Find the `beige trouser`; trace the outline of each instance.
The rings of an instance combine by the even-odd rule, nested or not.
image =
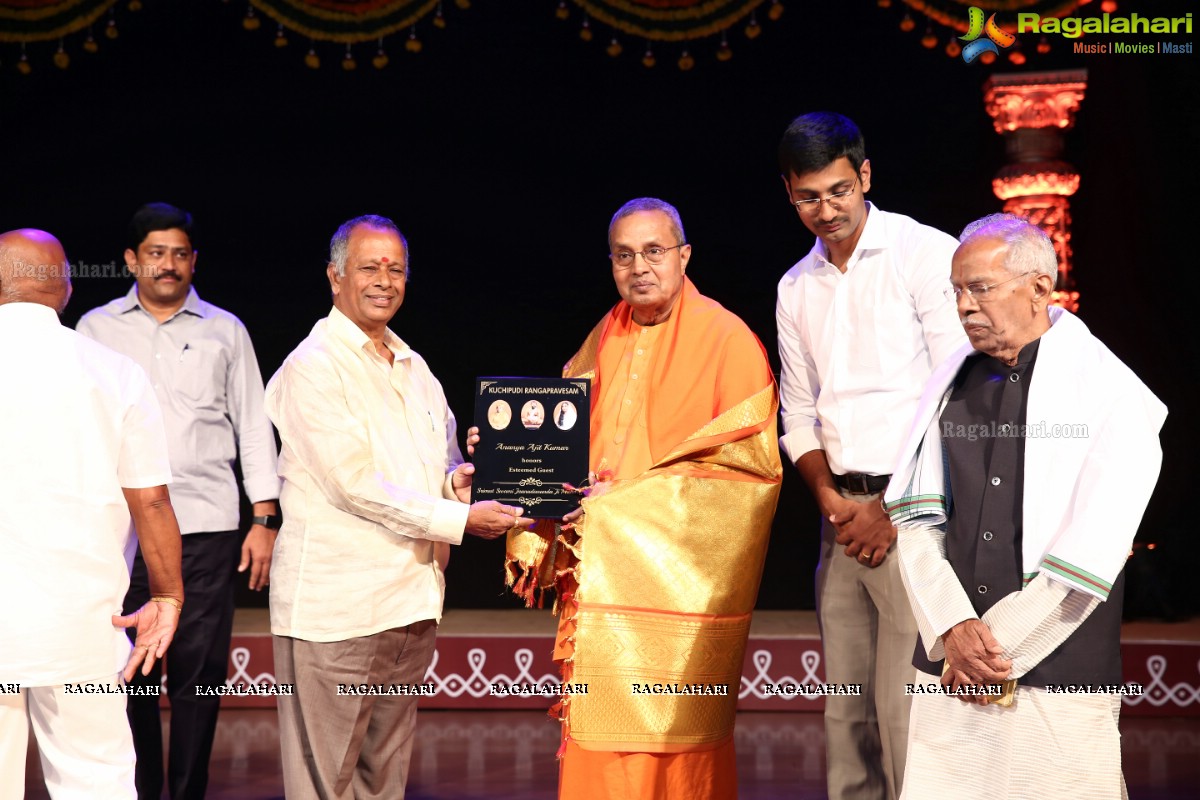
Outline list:
[[[834,541],[836,530],[825,520],[822,525],[821,559],[816,574],[817,613],[822,635],[826,681],[830,684],[862,684],[862,696],[828,696],[824,699],[827,754],[827,789],[830,800],[894,800],[900,793],[905,762],[910,704],[904,688],[913,679],[912,657],[919,632],[899,573],[898,552],[894,544],[882,564],[874,569],[844,555],[845,548]],[[856,501],[879,503],[879,495],[843,495]]]
[[[279,696],[279,717],[285,796],[290,800],[401,800],[404,795],[415,728],[418,697],[414,695],[338,695],[338,685],[414,685],[422,682],[433,657],[437,625],[431,619],[368,636],[324,644],[275,635],[274,652],[277,682],[294,685],[294,696]]]

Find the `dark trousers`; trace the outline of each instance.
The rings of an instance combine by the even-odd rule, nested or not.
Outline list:
[[[220,696],[196,697],[195,686],[222,686],[227,676],[234,606],[233,581],[240,558],[241,539],[237,531],[187,534],[182,537],[182,566],[185,600],[176,635],[166,655],[167,687],[171,710],[168,775],[170,796],[174,800],[201,800],[205,795],[208,778],[208,764],[215,732]],[[137,756],[135,781],[139,800],[159,800],[164,785],[162,735],[158,697],[129,696],[127,708]],[[146,566],[139,548],[133,567],[130,586],[124,602],[124,613],[132,613],[150,599],[150,591]],[[149,676],[142,676],[140,668],[132,685],[158,685],[161,681],[161,670],[157,663]],[[135,629],[128,629],[132,640]]]

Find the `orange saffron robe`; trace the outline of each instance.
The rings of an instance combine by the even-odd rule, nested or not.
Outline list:
[[[635,324],[629,305],[620,302],[599,324],[563,375],[592,378],[591,467],[612,477],[610,492],[584,500],[585,516],[577,528],[555,539],[547,528],[509,538],[509,579],[529,601],[539,588],[556,587],[560,622],[554,656],[562,663],[564,682],[589,684],[588,694],[569,697],[555,709],[565,722],[559,797],[714,800],[736,797],[736,771],[732,732],[743,654],[781,476],[775,433],[776,390],[763,347],[740,319],[700,293],[688,279],[671,318],[654,328]],[[632,688],[682,684],[726,687],[726,696],[638,697]]]

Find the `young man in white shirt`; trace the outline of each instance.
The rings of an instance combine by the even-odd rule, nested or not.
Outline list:
[[[896,533],[879,500],[923,389],[936,365],[963,344],[964,334],[945,292],[956,242],[952,237],[904,216],[885,212],[864,199],[871,186],[871,167],[861,133],[852,121],[835,113],[817,112],[796,118],[778,146],[782,176],[789,199],[806,228],[818,238],[810,253],[785,274],[778,287],[777,323],[781,362],[782,447],[808,484],[822,515],[821,557],[816,576],[817,610],[822,633],[826,680],[832,684],[862,684],[862,695],[826,697],[827,787],[831,799],[880,800],[899,796],[904,765],[909,706],[903,687],[912,677],[911,657],[917,630],[892,550]]]

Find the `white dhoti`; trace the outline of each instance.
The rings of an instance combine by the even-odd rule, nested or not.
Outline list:
[[[908,757],[902,800],[927,800],[934,798],[1009,800],[1124,800],[1127,795],[1122,773],[1118,722],[1122,698],[1113,694],[1051,694],[1040,688],[1018,687],[1012,706],[1007,708],[994,704],[982,706],[947,695],[917,694],[913,698],[909,727]],[[937,684],[940,678],[917,671],[915,682],[922,685]]]

